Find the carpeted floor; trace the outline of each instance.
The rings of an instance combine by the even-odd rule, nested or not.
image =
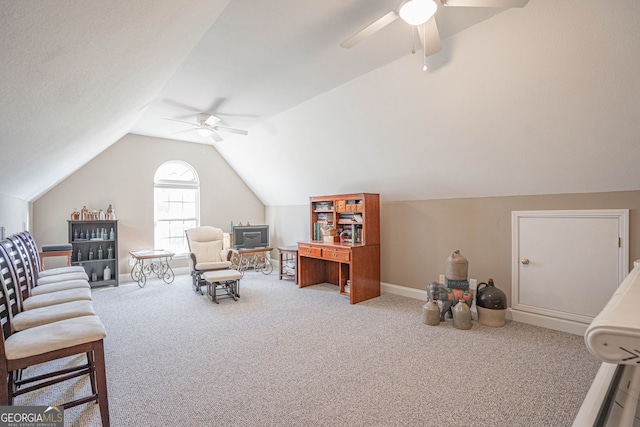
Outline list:
[[[191,290],[190,276],[178,276],[171,286],[155,279],[142,288],[129,283],[93,291],[94,304],[107,329],[106,349],[110,412],[113,426],[462,426],[570,426],[601,363],[589,354],[581,337],[511,321],[502,329],[483,326],[474,321],[472,330],[455,330],[451,320],[434,328],[421,323],[421,307],[425,302],[390,294],[352,306],[332,284],[299,289],[290,281],[279,281],[276,274],[246,273],[241,283],[241,300],[225,299],[218,305]],[[46,405],[56,403],[88,385],[85,379],[74,384],[57,386],[19,399],[15,404]],[[66,426],[100,426],[97,405],[89,404],[65,411]]]

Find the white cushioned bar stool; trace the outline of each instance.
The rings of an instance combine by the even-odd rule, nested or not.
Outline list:
[[[239,284],[242,274],[236,270],[230,269],[226,269],[222,270],[216,270],[203,273],[203,278],[206,284],[207,290],[207,294],[212,301],[219,303],[220,296],[218,296],[218,291],[224,291],[224,298],[228,297],[236,300],[240,297],[239,290]]]

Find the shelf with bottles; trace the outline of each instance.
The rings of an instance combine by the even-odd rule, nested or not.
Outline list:
[[[83,267],[87,274],[91,286],[103,286],[109,284],[113,284],[117,285],[117,275],[113,273],[117,268],[117,264],[115,259],[110,259],[106,260],[92,260],[76,262],[76,261],[72,262],[72,265]]]
[[[89,228],[90,227],[84,228],[81,226],[77,226],[73,228],[72,240],[71,243],[79,242],[94,241],[103,241],[108,240],[115,241],[115,230],[112,226],[109,231],[107,227],[98,226],[98,224],[93,224],[96,226]],[[106,223],[99,223],[101,224],[107,224]]]
[[[118,285],[118,237],[117,220],[68,220],[69,241],[72,245],[72,265],[82,266],[89,277],[91,286]],[[108,266],[108,279],[105,279],[105,270]]]
[[[115,252],[114,245],[111,244],[104,249],[101,243],[98,244],[94,241],[86,243],[94,243],[87,248],[86,245],[75,245],[72,260],[77,262],[90,261],[98,261],[115,259]]]

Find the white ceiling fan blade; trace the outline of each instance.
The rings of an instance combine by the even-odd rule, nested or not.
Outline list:
[[[201,113],[196,115],[196,118],[199,124],[206,124],[210,126],[212,126],[216,123],[220,121],[221,120],[217,117],[213,115],[206,113]]]
[[[198,124],[196,123],[188,122],[186,121],[169,118],[162,118],[165,120],[174,121],[176,122],[188,124],[194,126],[198,126]]]
[[[211,137],[214,141],[219,142],[223,141],[223,139],[216,131],[212,129]]]
[[[425,24],[416,26],[418,30],[420,41],[423,45],[424,51],[425,56],[429,56],[434,54],[442,50],[442,47],[438,29],[435,17],[431,17]]]
[[[214,128],[217,130],[225,132],[233,133],[243,135],[248,135],[248,131],[240,129],[226,127],[220,126],[215,126]]]
[[[206,124],[210,126],[212,126],[219,122],[221,119],[215,116],[211,115],[203,122]]]
[[[341,47],[346,48],[350,48],[366,38],[372,35],[383,28],[388,25],[399,17],[398,13],[394,11],[391,11],[369,25],[351,37],[340,44]]]
[[[519,8],[523,7],[527,4],[529,0],[443,0],[443,6],[466,7],[484,7],[507,8]]]
[[[174,134],[178,134],[182,133],[191,132],[195,131],[197,129],[186,129],[188,130],[184,130],[171,133]]]

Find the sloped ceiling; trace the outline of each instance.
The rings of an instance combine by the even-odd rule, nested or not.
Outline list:
[[[267,206],[305,203],[309,195],[357,191],[381,192],[383,200],[395,200],[629,190],[639,189],[640,84],[634,73],[640,67],[639,31],[640,2],[625,0],[619,2],[532,0],[521,10],[440,8],[436,15],[443,42],[443,51],[428,58],[429,71],[423,73],[421,55],[411,55],[412,32],[399,20],[348,51],[338,44],[400,3],[394,0],[329,0],[321,2],[233,0],[179,3],[171,2],[10,2],[0,9],[0,77],[2,145],[0,193],[31,201],[124,135],[132,133],[213,144]],[[163,120],[168,117],[192,122],[198,112],[218,113],[226,125],[250,130],[248,137],[228,135],[218,144],[183,130],[189,125]]]
[[[147,104],[155,98],[226,6],[230,0],[194,0],[187,5],[171,0],[121,0],[99,1],[70,0],[58,1],[25,0],[0,2],[0,139],[1,143],[0,166],[1,174],[0,193],[30,201],[69,175],[130,131],[141,115]]]

